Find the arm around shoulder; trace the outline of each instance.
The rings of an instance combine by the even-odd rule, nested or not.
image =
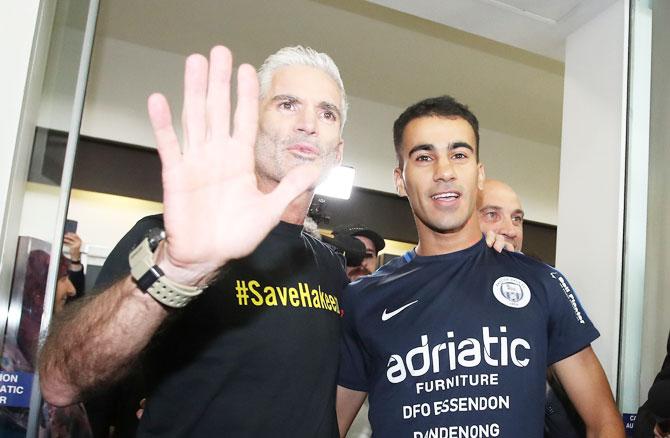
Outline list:
[[[570,399],[585,423],[588,437],[617,438],[623,438],[625,433],[621,416],[615,404],[608,381],[601,365],[592,348],[588,346],[580,351],[554,364],[554,369],[561,383],[564,387]]]

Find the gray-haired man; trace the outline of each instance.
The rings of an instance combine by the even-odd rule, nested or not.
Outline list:
[[[259,72],[260,94],[254,70],[245,64],[238,71],[237,106],[230,129],[230,100],[231,54],[225,47],[215,47],[208,59],[196,54],[186,60],[182,142],[177,141],[166,100],[162,95],[152,95],[147,102],[163,168],[164,215],[144,218],[118,243],[100,275],[109,280],[106,289],[54,323],[41,357],[41,386],[46,399],[57,406],[69,404],[122,376],[145,348],[148,387],[147,404],[139,429],[138,436],[338,436],[334,402],[339,340],[339,292],[347,281],[339,258],[320,242],[301,232],[317,179],[341,160],[343,145],[341,134],[346,112],[346,98],[337,67],[328,56],[300,47],[286,48],[269,57]]]

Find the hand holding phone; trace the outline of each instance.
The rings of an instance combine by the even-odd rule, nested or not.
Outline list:
[[[64,230],[64,234],[71,233],[76,233],[77,229],[78,223],[77,221],[69,219],[66,219]]]

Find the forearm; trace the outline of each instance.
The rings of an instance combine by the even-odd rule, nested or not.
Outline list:
[[[617,408],[608,382],[603,369],[590,346],[557,363],[553,366],[558,378],[585,424],[588,437],[604,437],[623,438],[625,433],[622,418]]]
[[[351,390],[342,386],[338,385],[337,389],[336,410],[337,412],[338,426],[341,438],[345,437],[354,420],[366,398],[367,393],[358,391]]]
[[[617,415],[608,423],[596,426],[595,427],[587,425],[587,438],[624,438],[625,433],[622,421]]]
[[[151,296],[140,291],[129,276],[111,286],[108,290],[80,303],[74,303],[57,316],[53,323],[48,337],[40,355],[39,365],[41,389],[46,400],[55,405],[66,405],[78,401],[83,394],[122,377],[129,364],[139,355],[168,314],[167,310],[154,300]]]

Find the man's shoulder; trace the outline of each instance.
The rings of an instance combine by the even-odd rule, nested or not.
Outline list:
[[[308,233],[302,232],[303,239],[307,242],[314,253],[319,254],[329,259],[344,271],[346,266],[346,261],[344,255],[338,251],[336,247],[330,244],[312,236]]]
[[[555,278],[556,275],[562,275],[557,269],[538,259],[524,254],[520,252],[513,252],[505,250],[501,253],[497,253],[494,249],[489,249],[494,255],[495,263],[506,267],[515,267],[516,269],[524,271],[527,275],[538,278],[536,279],[551,278]]]
[[[133,228],[139,227],[148,229],[157,227],[164,228],[164,221],[163,214],[155,214],[153,215],[149,215],[142,218],[137,222]]]
[[[494,278],[500,279],[510,277],[525,282],[536,294],[541,291],[552,296],[557,292],[565,292],[573,289],[565,275],[557,269],[535,258],[516,252],[503,251],[501,254],[491,250],[493,254],[492,261],[487,266],[491,271],[495,273]]]
[[[123,237],[117,244],[113,253],[122,253],[120,254],[110,254],[110,256],[120,255],[126,257],[130,250],[145,238],[148,231],[154,228],[164,228],[163,214],[152,215],[146,216],[138,220],[135,224]]]
[[[128,262],[128,255],[137,244],[142,241],[148,231],[153,228],[164,228],[163,214],[156,214],[143,217],[125,234],[108,255],[102,268],[96,279],[95,290],[100,290],[122,277],[129,274],[130,270]]]
[[[386,263],[374,272],[368,275],[363,276],[348,285],[347,290],[354,294],[358,294],[365,290],[369,290],[372,288],[382,287],[395,279],[394,275],[396,274],[409,263],[409,259],[404,255],[402,256],[396,257]]]

